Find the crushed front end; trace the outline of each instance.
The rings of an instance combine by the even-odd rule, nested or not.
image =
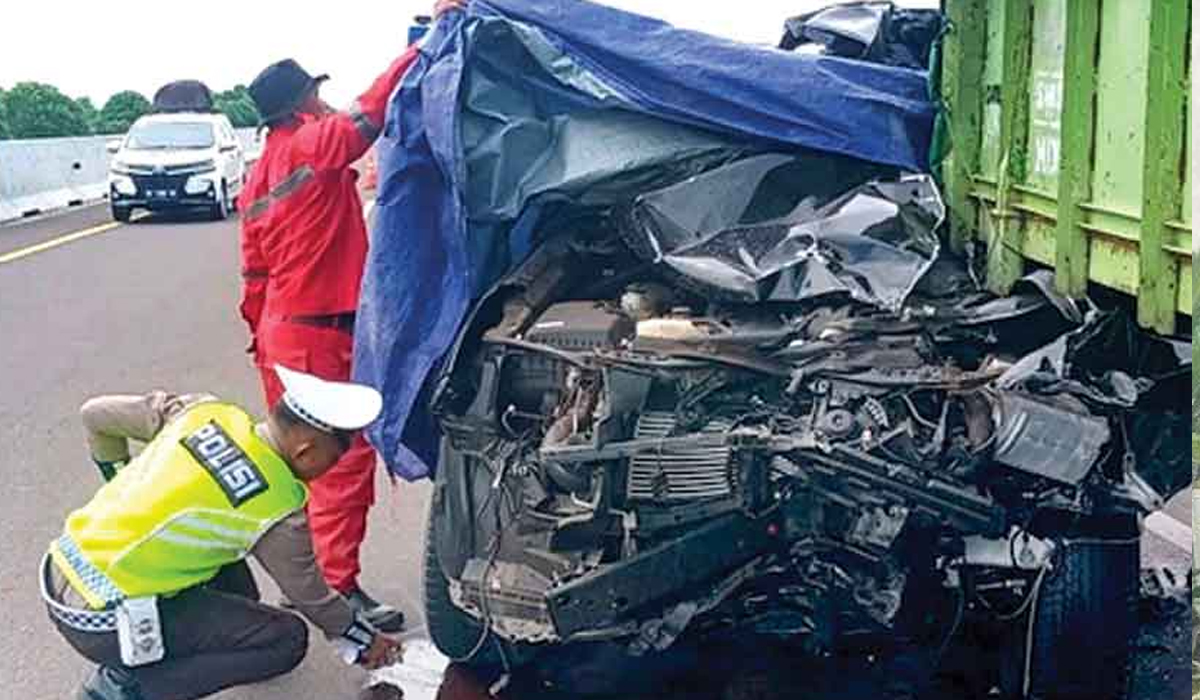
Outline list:
[[[684,634],[750,633],[793,640],[820,654],[850,635],[898,635],[911,617],[903,609],[940,596],[1012,614],[1028,602],[1071,541],[1136,541],[1138,519],[1188,484],[1187,416],[1180,395],[1190,369],[1187,345],[1145,335],[1120,316],[1057,296],[1048,274],[1033,274],[1003,299],[981,292],[971,265],[942,252],[936,233],[945,213],[934,182],[924,176],[852,176],[815,157],[760,153],[633,198],[627,206],[579,211],[547,224],[542,245],[476,306],[443,376],[435,403],[445,435],[430,527],[431,550],[454,606],[505,643],[532,648],[608,640],[637,655],[668,649]]]

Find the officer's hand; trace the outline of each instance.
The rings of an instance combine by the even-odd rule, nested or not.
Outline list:
[[[466,0],[436,0],[434,7],[433,14],[435,19],[439,17],[445,12],[453,10],[461,10],[465,8],[466,4]]]
[[[380,633],[376,633],[371,646],[363,655],[360,661],[361,665],[368,669],[373,670],[402,661],[402,644]]]

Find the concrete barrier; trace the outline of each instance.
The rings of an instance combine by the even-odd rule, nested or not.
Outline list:
[[[0,221],[6,220],[100,199],[106,195],[109,156],[106,150],[104,137],[73,138],[0,141]]]
[[[113,136],[0,141],[0,222],[35,214],[103,199],[107,196],[107,178],[110,159],[106,146]],[[254,128],[235,129],[248,163],[259,158],[262,145]]]

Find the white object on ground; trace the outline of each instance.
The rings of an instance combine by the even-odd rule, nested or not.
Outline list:
[[[381,684],[393,685],[403,691],[405,700],[435,700],[450,662],[448,658],[441,654],[427,637],[404,639],[404,661],[371,672],[367,683],[368,687]]]

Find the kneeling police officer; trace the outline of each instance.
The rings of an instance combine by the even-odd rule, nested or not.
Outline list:
[[[68,516],[63,534],[51,544],[41,569],[42,593],[54,625],[79,653],[100,666],[79,691],[80,700],[185,700],[284,674],[298,665],[308,649],[307,628],[300,616],[258,602],[258,592],[244,558],[253,553],[298,611],[328,636],[346,660],[372,668],[397,660],[400,646],[357,617],[346,600],[328,587],[317,566],[304,510],[308,492],[305,485],[331,468],[351,444],[355,433],[377,417],[382,399],[371,387],[324,380],[276,365],[285,393],[266,421],[257,424],[244,410],[207,395],[174,396],[160,391],[143,396],[106,396],[90,400],[81,408],[93,459],[110,480],[88,504]],[[147,442],[139,456],[130,459],[129,439]]]

